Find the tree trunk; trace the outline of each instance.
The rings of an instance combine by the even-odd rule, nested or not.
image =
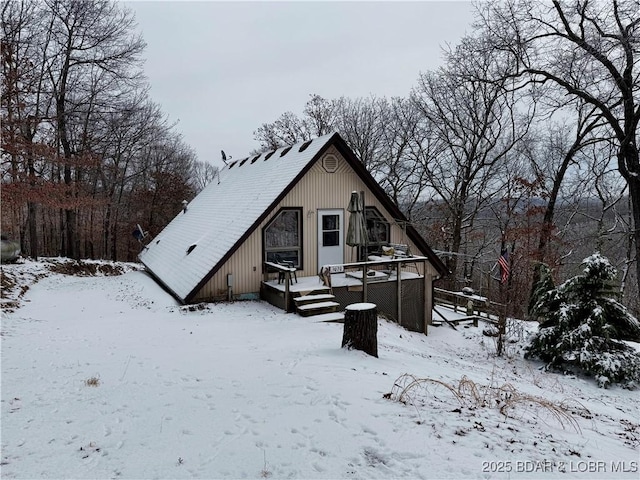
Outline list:
[[[370,303],[357,303],[346,307],[342,347],[350,349],[357,349],[378,358],[377,347],[377,305]]]
[[[59,218],[58,216],[59,224],[59,232],[56,232],[56,235],[59,239],[59,246],[57,256],[66,256],[66,242],[65,229],[64,210],[59,208],[58,212]]]
[[[37,261],[39,253],[39,249],[37,231],[37,204],[32,201],[28,201],[28,224],[30,244],[30,257]]]
[[[630,177],[628,182],[630,195],[632,204],[633,223],[632,230],[634,233],[633,237],[635,241],[635,260],[634,258],[636,269],[636,283],[638,286],[638,293],[640,296],[640,179],[637,177]]]
[[[571,163],[574,159],[575,155],[580,151],[588,134],[592,132],[600,123],[601,115],[597,115],[586,126],[584,122],[591,118],[595,109],[594,109],[583,119],[581,114],[579,114],[577,135],[572,145],[566,153],[560,166],[553,179],[553,183],[540,231],[539,241],[535,256],[535,260],[540,263],[545,263],[548,251],[548,246],[551,240],[554,227],[554,222],[555,208],[561,187],[564,185],[565,176]],[[533,290],[540,279],[540,269],[538,263],[534,269],[530,302],[533,295]]]
[[[66,229],[65,233],[66,241],[66,248],[65,255],[70,258],[75,259],[79,259],[79,254],[77,246],[79,242],[76,229],[77,216],[76,211],[72,208],[65,209],[65,225]]]
[[[457,271],[458,267],[458,255],[460,251],[462,235],[462,217],[463,213],[459,211],[453,221],[452,242],[450,251],[454,253],[447,257],[447,267],[452,274],[450,277],[451,285],[451,290],[457,290],[459,286],[458,281],[459,276]]]
[[[627,182],[629,187],[629,196],[631,201],[633,220],[633,224],[631,228],[632,235],[635,242],[635,257],[633,260],[636,266],[636,282],[638,294],[640,295],[640,177],[640,156],[637,148],[634,142],[630,140],[631,135],[622,139],[618,152],[618,169]]]
[[[31,199],[27,202],[28,218],[28,225],[30,244],[30,255],[32,259],[37,260],[39,255],[39,249],[37,225],[37,203]],[[36,169],[34,164],[33,143],[33,135],[29,135],[28,139],[29,143],[29,150],[27,160],[28,175],[29,179],[30,196],[33,195],[37,185],[36,176]]]
[[[504,346],[506,331],[506,314],[503,312],[499,314],[498,325],[498,331],[496,347],[496,353],[498,357],[502,356],[504,352]]]

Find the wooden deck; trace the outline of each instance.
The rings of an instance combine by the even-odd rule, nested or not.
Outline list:
[[[303,297],[307,296],[314,297],[314,303],[321,303],[326,297],[330,304],[326,305],[326,312],[340,312],[348,305],[360,302],[372,302],[377,305],[379,314],[402,325],[409,330],[427,333],[427,327],[431,322],[430,300],[431,296],[431,284],[420,272],[419,264],[428,260],[423,257],[411,257],[400,259],[387,259],[349,264],[325,266],[331,270],[329,275],[331,286],[326,286],[320,276],[299,276],[296,281],[290,270],[276,265],[268,265],[272,271],[264,277],[260,292],[261,298],[288,312],[297,311],[301,316],[306,314]],[[313,315],[325,312],[323,305],[313,307]],[[333,295],[334,299],[328,300],[327,295]],[[278,274],[284,272],[284,278]]]

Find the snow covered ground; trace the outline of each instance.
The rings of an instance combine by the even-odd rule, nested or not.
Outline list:
[[[432,327],[429,336],[412,333],[381,319],[378,334],[379,358],[341,349],[342,324],[322,323],[282,312],[263,302],[244,302],[189,308],[180,306],[144,273],[124,264],[124,275],[75,276],[49,272],[43,261],[3,266],[2,359],[2,478],[443,478],[639,478],[640,410],[637,391],[597,388],[593,380],[539,371],[537,364],[522,360],[521,343],[509,344],[507,357],[495,358],[493,339],[482,335],[483,327]],[[400,389],[393,384],[404,374],[433,379],[406,392],[403,403],[395,401]],[[468,393],[460,402],[447,386]],[[554,409],[567,404],[568,410]]]

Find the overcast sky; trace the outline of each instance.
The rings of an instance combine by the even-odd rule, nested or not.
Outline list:
[[[380,97],[406,96],[422,71],[434,69],[442,64],[442,45],[455,43],[470,30],[473,9],[469,2],[454,1],[392,2],[236,2],[137,1],[126,4],[135,12],[139,30],[147,43],[145,71],[151,85],[151,96],[171,119],[179,121],[177,129],[202,160],[221,166],[220,149],[238,159],[259,147],[252,134],[261,124],[273,121],[287,110],[300,114],[311,93],[330,99],[345,96],[353,98],[372,95]]]

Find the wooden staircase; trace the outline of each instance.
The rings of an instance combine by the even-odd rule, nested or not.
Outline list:
[[[296,310],[298,314],[304,317],[310,317],[314,320],[324,322],[339,322],[344,321],[344,314],[338,311],[340,304],[334,301],[335,296],[330,293],[313,293],[306,295],[293,298]]]

